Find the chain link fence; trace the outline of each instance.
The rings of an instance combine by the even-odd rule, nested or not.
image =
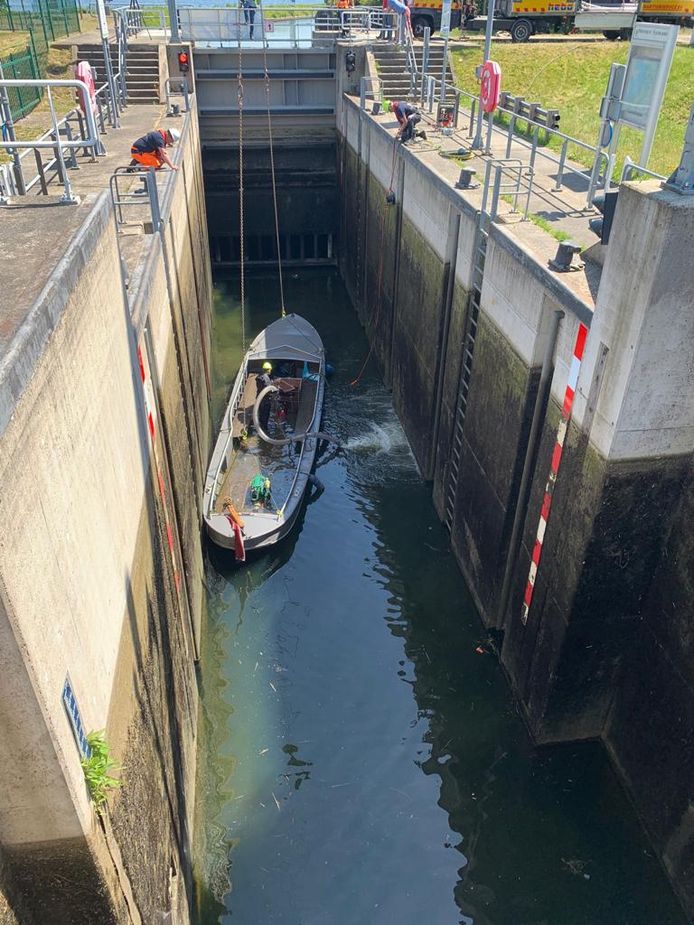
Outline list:
[[[23,52],[13,53],[1,59],[0,63],[4,79],[37,79],[42,76],[38,59],[31,44]],[[36,87],[8,88],[9,104],[13,119],[18,120],[33,110],[40,100],[42,93],[41,89]],[[3,140],[5,140],[3,131]]]
[[[0,66],[6,79],[37,79],[45,76],[50,43],[68,34],[80,31],[79,7],[76,0],[11,0],[6,6],[0,1],[0,30],[27,33],[29,38],[26,48],[0,58]],[[39,102],[43,91],[34,87],[9,90],[9,101],[13,119],[19,119],[30,112]]]

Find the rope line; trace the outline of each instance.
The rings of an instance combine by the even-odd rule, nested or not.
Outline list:
[[[246,354],[245,312],[245,243],[244,206],[244,170],[243,147],[243,109],[244,99],[243,76],[241,30],[240,8],[238,14],[238,84],[237,93],[239,117],[239,221],[240,243],[240,289],[241,311],[241,330],[242,352]]]
[[[264,33],[264,20],[262,0],[260,4],[261,24],[263,31],[263,53],[264,73],[270,156],[271,175],[275,228],[281,312],[282,317],[286,316],[284,296],[282,259],[280,241],[279,221],[277,197],[272,126],[270,99],[271,94],[270,79],[267,62],[267,45]]]

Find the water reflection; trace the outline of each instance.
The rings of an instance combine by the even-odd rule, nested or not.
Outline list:
[[[421,482],[383,386],[371,369],[357,391],[348,385],[363,362],[365,343],[336,276],[321,271],[291,282],[289,297],[320,328],[336,373],[330,387],[323,428],[339,436],[345,449],[320,470],[326,491],[303,511],[300,525],[282,545],[238,571],[223,554],[210,550],[207,574],[210,609],[202,666],[204,724],[200,757],[200,921],[206,925],[320,925],[420,925],[680,925],[684,920],[600,748],[594,745],[533,749],[432,509],[429,487]],[[235,304],[220,299],[223,329],[234,327]],[[263,305],[274,302],[271,280],[252,290]],[[254,325],[267,324],[267,316],[255,310]]]

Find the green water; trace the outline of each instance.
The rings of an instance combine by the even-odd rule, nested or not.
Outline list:
[[[529,741],[495,657],[474,651],[485,636],[431,504],[429,487],[421,481],[385,389],[371,364],[357,388],[349,385],[369,351],[337,274],[322,269],[287,279],[287,306],[305,315],[319,329],[336,372],[328,391],[323,428],[340,438],[346,449],[317,471],[326,491],[309,503],[294,534],[275,550],[237,570],[225,554],[209,549],[206,575],[209,611],[201,667],[202,709],[197,840],[199,922],[203,925],[456,925],[681,925],[685,920],[602,751],[596,745],[535,749]],[[238,305],[233,281],[218,280],[216,307],[217,414],[221,411],[240,356]],[[248,327],[255,333],[275,317],[276,290],[270,278],[251,280]]]

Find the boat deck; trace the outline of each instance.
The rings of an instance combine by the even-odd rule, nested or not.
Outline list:
[[[213,509],[214,513],[223,513],[224,502],[229,498],[240,515],[264,511],[273,512],[282,507],[292,486],[301,451],[301,444],[290,443],[283,446],[273,446],[262,441],[254,432],[252,414],[257,392],[255,374],[246,379],[242,397],[232,423],[232,440],[233,448],[229,454],[227,467],[221,478]],[[267,430],[271,437],[287,437],[293,432],[302,433],[309,425],[313,416],[318,384],[311,380],[278,380],[283,392],[281,404],[286,413],[286,420],[281,422],[276,419],[273,406]],[[253,478],[260,474],[271,480],[271,504],[267,506],[251,501],[250,486]],[[243,438],[244,430],[248,437]]]

